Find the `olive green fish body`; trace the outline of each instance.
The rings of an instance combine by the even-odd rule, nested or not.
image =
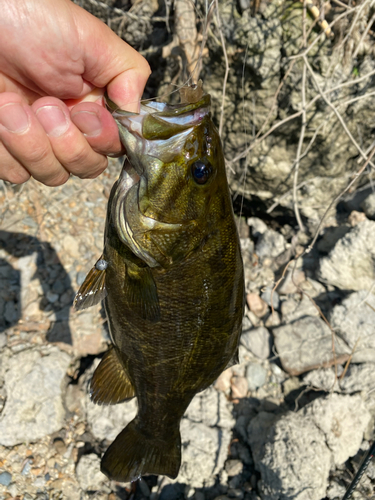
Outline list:
[[[141,117],[115,114],[130,163],[126,162],[120,178],[113,187],[109,200],[103,260],[107,269],[101,270],[98,262],[90,278],[92,292],[103,298],[114,347],[106,354],[94,375],[92,383],[92,399],[99,404],[112,404],[137,396],[138,415],[119,435],[106,452],[102,461],[102,470],[112,479],[129,482],[146,473],[177,476],[181,460],[179,422],[194,395],[208,387],[228,365],[236,361],[244,304],[244,277],[239,242],[234,220],[220,141],[209,114],[209,96],[205,96],[196,103],[189,102],[179,106],[161,106],[151,114],[146,110]],[[86,301],[93,302],[83,284],[83,293],[77,293],[76,308]]]

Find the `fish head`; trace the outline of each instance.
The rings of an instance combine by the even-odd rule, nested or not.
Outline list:
[[[129,200],[118,209],[124,211],[123,217],[127,230],[121,232],[125,239],[134,251],[134,242],[144,249],[147,237],[152,239],[157,246],[167,252],[170,262],[180,259],[199,245],[202,240],[221,218],[231,211],[231,205],[226,177],[224,157],[218,132],[211,119],[209,94],[194,95],[194,89],[189,88],[194,96],[188,94],[187,102],[175,105],[153,102],[141,103],[140,114],[135,114],[122,111],[114,111],[113,115],[117,122],[122,143],[125,147],[128,160],[124,168],[124,177],[128,181],[121,195]],[[166,245],[169,237],[170,245]]]

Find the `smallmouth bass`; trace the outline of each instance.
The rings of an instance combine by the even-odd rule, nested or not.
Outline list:
[[[115,439],[102,458],[101,469],[109,478],[119,481],[132,481],[146,474],[163,474],[175,479],[179,471],[181,460],[180,420],[195,394],[210,386],[225,368],[237,362],[244,304],[244,280],[241,253],[226,176],[224,158],[219,136],[210,116],[210,98],[199,85],[184,88],[181,93],[181,104],[175,105],[152,102],[142,103],[139,115],[112,109],[127,156],[119,178],[112,188],[108,204],[103,254],[89,273],[75,297],[75,309],[83,309],[103,300],[113,345],[105,354],[93,375],[90,391],[92,401],[98,404],[117,404],[136,396],[138,404],[138,414]]]

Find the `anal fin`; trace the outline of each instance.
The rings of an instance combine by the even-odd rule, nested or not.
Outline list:
[[[75,310],[82,310],[97,304],[105,298],[107,294],[107,291],[105,285],[105,278],[106,270],[105,272],[106,263],[101,257],[88,274],[79,289],[74,299],[73,306]],[[99,264],[104,263],[105,267]]]
[[[99,405],[107,405],[116,404],[131,398],[135,396],[135,392],[127,374],[124,366],[120,358],[121,355],[118,351],[116,347],[112,346],[104,355],[100,363],[96,369],[92,378],[90,386],[90,396],[92,401]]]

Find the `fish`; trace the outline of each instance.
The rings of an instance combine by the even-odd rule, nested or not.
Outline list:
[[[74,300],[75,309],[80,310],[98,303],[103,300],[112,344],[93,374],[90,387],[91,400],[100,405],[118,404],[137,397],[138,414],[118,435],[101,458],[101,471],[111,479],[122,482],[135,481],[141,476],[151,474],[177,477],[181,463],[180,421],[194,396],[211,385],[224,369],[238,362],[238,348],[244,309],[244,277],[239,238],[234,217],[220,138],[211,116],[211,99],[200,83],[180,90],[181,102],[173,105],[159,102],[141,102],[139,115],[120,110],[110,100],[108,105],[118,125],[121,141],[126,151],[126,158],[119,178],[112,188],[108,202],[103,252],[81,286]]]

